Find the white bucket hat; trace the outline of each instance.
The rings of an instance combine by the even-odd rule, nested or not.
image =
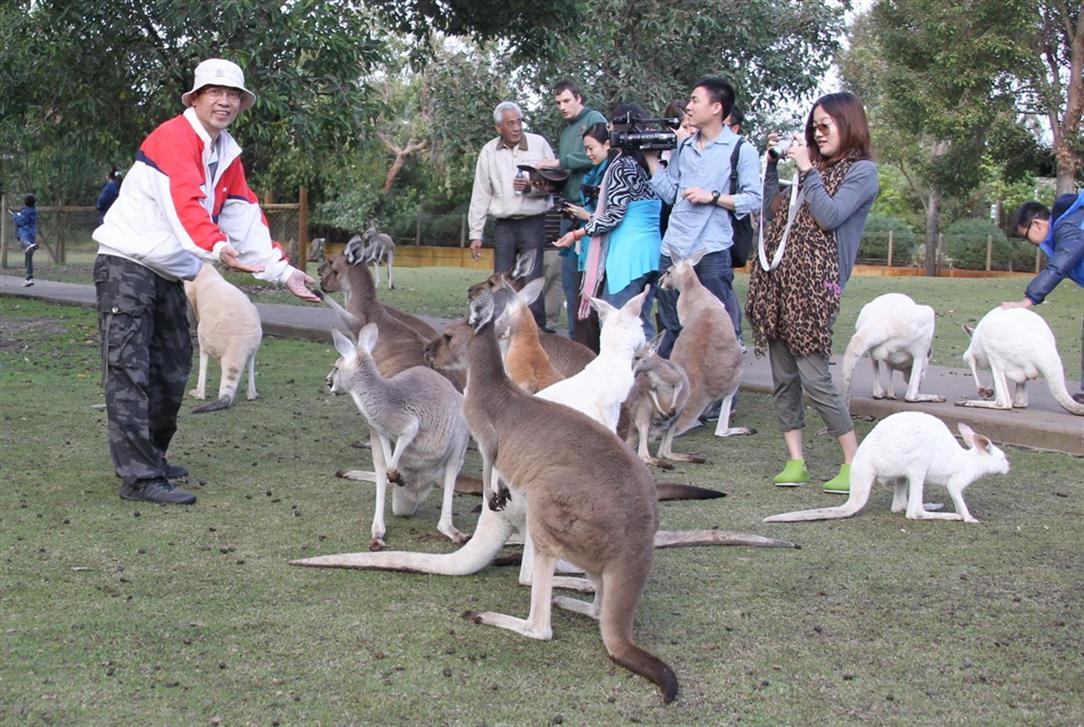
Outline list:
[[[239,89],[243,92],[240,109],[244,110],[252,106],[256,99],[255,94],[247,89],[244,84],[244,73],[238,65],[228,60],[217,58],[203,60],[195,69],[192,89],[181,96],[182,104],[186,107],[191,106],[193,98],[199,90],[206,86],[213,85]]]

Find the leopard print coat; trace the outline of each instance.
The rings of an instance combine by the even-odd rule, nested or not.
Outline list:
[[[796,357],[830,353],[832,333],[831,324],[838,313],[841,291],[839,280],[839,263],[834,233],[819,228],[807,202],[803,202],[793,222],[784,256],[778,267],[767,273],[754,259],[748,292],[747,315],[753,328],[757,356],[763,355],[769,341],[782,340]],[[790,199],[783,198],[780,208],[772,219],[764,241],[766,256],[771,259],[779,245],[786,225]],[[856,158],[852,155],[819,169],[824,187],[828,194],[834,196]]]

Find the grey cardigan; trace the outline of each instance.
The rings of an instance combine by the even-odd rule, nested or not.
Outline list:
[[[845,287],[852,271],[868,214],[879,193],[879,185],[876,165],[870,160],[860,160],[852,165],[833,198],[825,189],[819,172],[814,168],[801,179],[805,192],[805,202],[809,207],[817,224],[824,230],[835,233],[838,254],[841,291]],[[765,202],[765,220],[772,218],[771,202],[779,192],[779,185],[777,163],[769,158],[765,175],[763,195]]]

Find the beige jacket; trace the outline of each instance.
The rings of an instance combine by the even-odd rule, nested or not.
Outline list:
[[[525,132],[519,145],[514,148],[506,147],[499,136],[484,145],[478,157],[468,215],[469,239],[481,239],[487,216],[499,219],[537,215],[543,213],[553,205],[548,194],[539,196],[532,193],[519,193],[514,191],[513,182],[519,164],[534,164],[543,159],[555,158],[549,143],[542,136]]]

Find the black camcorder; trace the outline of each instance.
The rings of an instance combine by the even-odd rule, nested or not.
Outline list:
[[[674,130],[680,126],[681,121],[678,117],[666,118],[639,118],[629,113],[612,120],[613,125],[624,127],[620,130],[615,129],[610,132],[610,146],[627,151],[665,150],[674,149],[677,145],[677,137]]]

